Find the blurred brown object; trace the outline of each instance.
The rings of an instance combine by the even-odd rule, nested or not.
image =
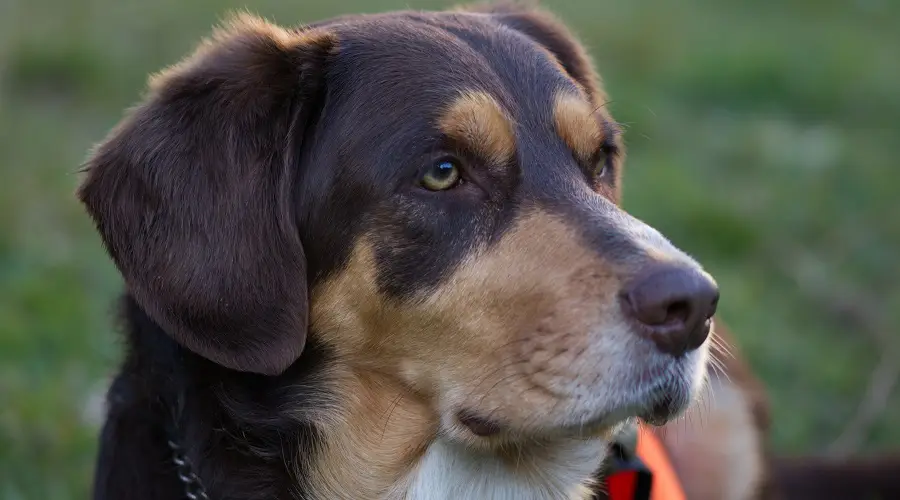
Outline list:
[[[768,444],[769,418],[768,404],[763,386],[740,356],[730,333],[721,322],[717,320],[710,357],[707,387],[697,402],[682,418],[672,422],[658,430],[680,479],[686,495],[690,500],[736,500],[773,498],[769,472],[770,456]]]
[[[826,499],[831,500],[900,499],[900,453],[875,456],[835,458],[822,456],[777,457],[771,452],[769,444],[770,414],[764,387],[742,358],[730,332],[721,322],[717,322],[712,350],[707,390],[685,416],[658,430],[689,500],[782,500]]]

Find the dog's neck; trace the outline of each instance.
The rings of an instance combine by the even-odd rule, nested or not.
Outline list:
[[[443,438],[438,433],[438,419],[425,402],[419,400],[397,385],[377,376],[351,375],[342,382],[342,398],[348,398],[330,412],[322,433],[324,437],[321,445],[312,456],[306,486],[312,490],[312,499],[365,498],[392,500],[446,500],[462,498],[527,499],[576,499],[589,498],[588,486],[592,476],[600,467],[606,453],[606,445],[602,440],[564,439],[548,442],[533,443],[500,452],[474,450]]]
[[[505,500],[571,499],[590,499],[589,482],[592,474],[597,471],[605,455],[603,444],[599,441],[569,440],[538,445],[512,452],[505,456],[494,453],[480,453],[465,448],[460,444],[438,440],[432,443],[423,457],[409,476],[405,489],[407,499],[447,500],[463,498],[487,498]]]

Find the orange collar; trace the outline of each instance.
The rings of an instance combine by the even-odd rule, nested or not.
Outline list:
[[[685,495],[662,444],[654,433],[639,424],[637,431],[637,443],[632,457],[626,450],[624,456],[614,457],[617,462],[606,480],[609,500],[685,500]]]

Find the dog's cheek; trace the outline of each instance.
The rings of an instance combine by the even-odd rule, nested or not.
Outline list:
[[[343,268],[335,272],[325,281],[315,285],[310,295],[310,327],[319,342],[331,349],[339,359],[351,361],[363,357],[365,350],[382,327],[379,321],[371,321],[380,317],[379,311],[383,310],[383,300],[377,290],[374,255],[367,241],[363,240],[356,244]]]
[[[527,414],[530,407],[554,403],[572,392],[572,387],[596,376],[613,361],[602,353],[624,342],[619,338],[606,338],[599,329],[621,332],[623,328],[606,328],[618,320],[614,300],[620,283],[612,267],[583,245],[576,232],[554,215],[536,212],[522,218],[494,244],[472,251],[439,285],[422,294],[399,298],[384,292],[377,279],[382,267],[371,239],[363,238],[355,247],[345,268],[313,289],[311,313],[314,335],[338,355],[355,366],[375,368],[394,374],[421,393],[438,397],[454,393],[459,405],[477,404]],[[527,394],[528,404],[520,398]]]
[[[456,194],[443,193],[420,197],[411,195],[400,196],[394,203],[379,210],[372,225],[374,229],[368,237],[373,254],[378,288],[387,296],[399,300],[408,300],[438,288],[477,247],[487,237],[486,233],[493,224],[476,203],[457,198]]]
[[[456,359],[462,349],[458,344],[461,318],[446,314],[447,309],[458,310],[445,302],[435,307],[426,306],[414,298],[401,298],[384,291],[379,280],[382,268],[372,236],[364,236],[356,243],[345,266],[325,281],[315,286],[311,294],[311,329],[317,340],[332,350],[343,363],[362,369],[373,368],[395,374],[406,372],[411,386],[428,385],[435,379],[436,360]]]
[[[604,365],[602,358],[585,361],[584,357],[616,339],[603,339],[597,327],[617,322],[618,309],[613,307],[619,283],[614,270],[591,250],[583,246],[573,230],[558,218],[539,212],[524,217],[494,245],[474,253],[436,290],[419,303],[417,313],[435,328],[409,332],[423,348],[417,355],[422,363],[443,369],[461,391],[465,389],[471,399],[496,407],[522,407],[523,400],[506,401],[504,394],[518,397],[527,392],[530,398],[543,404],[570,391],[573,384],[596,375],[597,367]],[[427,366],[409,370],[416,373],[427,370]]]

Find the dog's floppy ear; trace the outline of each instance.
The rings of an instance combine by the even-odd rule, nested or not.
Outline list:
[[[472,5],[462,7],[466,11],[490,14],[498,22],[527,36],[548,50],[559,62],[565,71],[599,104],[606,102],[606,96],[602,89],[598,75],[586,51],[577,39],[565,25],[550,13],[537,7],[522,2],[506,2]]]
[[[331,33],[314,29],[288,31],[246,14],[233,18],[190,57],[151,79],[148,96],[99,145],[88,162],[87,176],[78,192],[134,298],[155,321],[185,347],[230,369],[273,375],[281,372],[298,358],[305,344],[308,316],[306,260],[294,221],[290,197],[298,146],[323,90],[325,67],[338,42]]]

